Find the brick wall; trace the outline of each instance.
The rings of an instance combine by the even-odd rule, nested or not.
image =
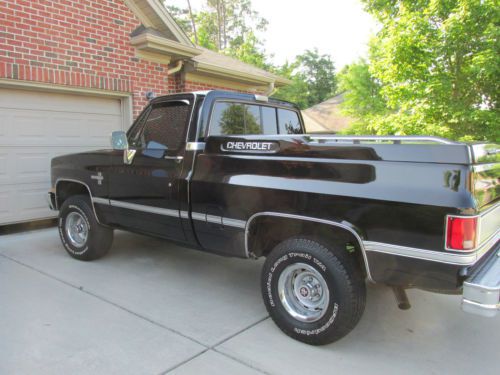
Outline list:
[[[0,78],[5,78],[90,88],[129,92],[133,93],[133,110],[134,118],[140,112],[146,103],[145,92],[152,90],[158,95],[176,92],[215,88],[207,85],[190,82],[182,83],[178,77],[167,77],[168,65],[139,60],[135,55],[135,49],[130,44],[130,33],[141,23],[121,0],[0,0]]]

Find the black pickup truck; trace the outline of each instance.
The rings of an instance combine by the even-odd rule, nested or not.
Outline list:
[[[463,310],[487,316],[495,316],[500,307],[500,230],[500,155],[497,145],[458,143],[435,137],[347,137],[306,134],[299,109],[292,104],[256,95],[214,91],[163,96],[152,100],[127,132],[119,131],[112,134],[112,149],[56,157],[52,161],[52,188],[49,193],[50,207],[59,211],[59,232],[63,245],[70,255],[81,260],[93,260],[106,254],[112,243],[114,228],[165,238],[189,247],[222,255],[252,259],[266,257],[262,272],[261,286],[264,302],[272,318],[285,333],[303,342],[318,345],[338,340],[354,328],[364,312],[366,296],[365,282],[386,284],[393,289],[400,308],[410,308],[405,289],[418,288],[435,292],[462,294]]]

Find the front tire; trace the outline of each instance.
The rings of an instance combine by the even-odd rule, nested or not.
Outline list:
[[[355,259],[341,248],[329,248],[314,240],[303,238],[291,238],[277,245],[269,255],[263,267],[261,280],[262,294],[267,310],[274,321],[284,333],[299,341],[314,345],[324,345],[338,340],[348,334],[358,323],[363,313],[366,299],[366,289],[364,279]]]
[[[97,221],[90,201],[87,196],[77,195],[69,198],[62,204],[59,215],[58,226],[61,240],[67,252],[74,258],[85,261],[95,260],[105,255],[109,250],[112,244],[113,238],[113,230],[107,227],[100,225]]]

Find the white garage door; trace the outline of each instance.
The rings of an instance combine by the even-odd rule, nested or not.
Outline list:
[[[52,157],[64,154],[109,147],[109,136],[112,130],[123,129],[121,104],[120,100],[67,94],[39,92],[10,89],[0,89],[0,225],[51,217],[55,214],[48,209],[45,197],[50,186],[50,161]]]

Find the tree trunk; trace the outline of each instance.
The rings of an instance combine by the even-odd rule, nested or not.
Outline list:
[[[192,6],[191,8],[190,0],[187,0],[188,8],[191,22],[193,31],[194,38],[195,40],[195,44],[198,44],[198,38],[197,33],[196,26],[194,18],[192,11]]]
[[[223,45],[224,50],[227,46],[227,35],[226,31],[227,19],[226,5],[224,1],[223,2],[223,10],[222,8],[223,14],[222,12],[223,18],[223,29],[222,31]]]
[[[217,0],[216,2],[217,22],[217,47],[218,51],[221,51],[222,47],[222,43],[221,30],[222,29],[221,24],[222,19],[221,10],[221,0]]]

